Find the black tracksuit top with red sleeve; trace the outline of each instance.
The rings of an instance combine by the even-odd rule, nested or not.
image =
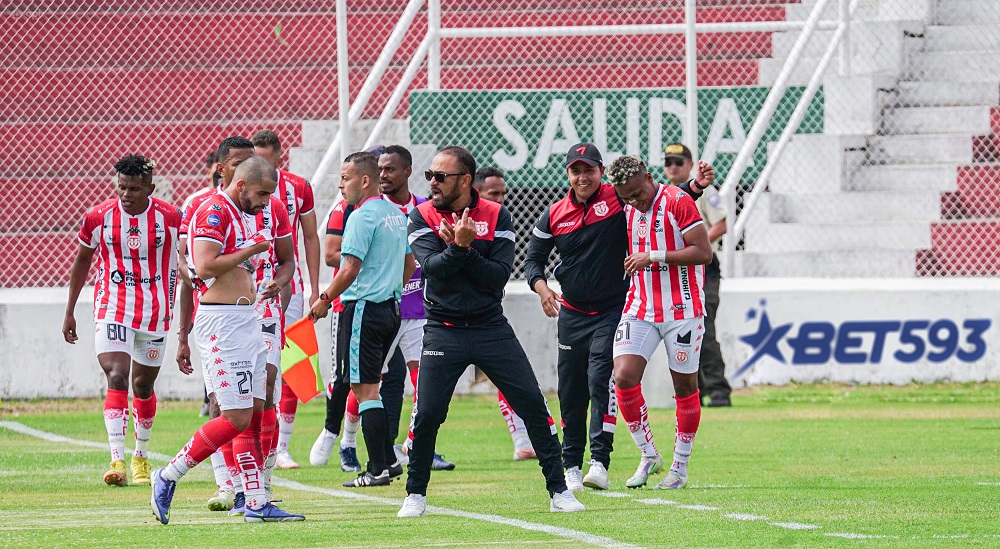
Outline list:
[[[535,282],[546,278],[545,269],[551,251],[556,248],[562,260],[553,273],[561,286],[563,306],[587,314],[596,314],[623,309],[630,282],[625,276],[624,261],[628,252],[628,230],[622,202],[612,185],[604,183],[585,203],[578,202],[571,188],[564,198],[550,205],[535,224],[528,246],[525,268],[525,277],[533,291]],[[703,193],[692,192],[690,182],[686,182],[679,187],[696,199]]]
[[[501,205],[480,198],[478,193],[472,188],[472,202],[469,208],[469,217],[475,221],[477,233],[475,239],[467,249],[453,243],[446,245],[438,235],[442,218],[446,217],[451,224],[453,211],[436,209],[429,200],[410,212],[408,228],[409,243],[415,258],[422,268],[425,312],[428,320],[458,325],[480,324],[501,319],[503,314],[501,302],[505,286],[511,275],[515,251],[515,237],[514,228],[509,211]]]

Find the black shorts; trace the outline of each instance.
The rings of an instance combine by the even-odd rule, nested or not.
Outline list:
[[[359,301],[344,302],[344,310],[339,319],[337,339],[337,364],[338,374],[352,383],[378,383],[399,329],[401,321],[398,301],[394,299],[381,302]]]

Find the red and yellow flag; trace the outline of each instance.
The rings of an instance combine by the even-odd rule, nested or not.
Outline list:
[[[281,361],[282,383],[289,386],[301,402],[307,402],[323,390],[322,379],[319,368],[318,345],[314,324],[309,318],[302,318],[285,329],[286,346],[281,351]]]

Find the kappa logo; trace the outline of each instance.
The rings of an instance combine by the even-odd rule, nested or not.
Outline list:
[[[594,212],[597,216],[602,217],[608,214],[609,208],[606,201],[602,201],[595,203],[593,208]]]
[[[221,350],[216,346],[213,346],[211,350],[209,351],[212,353],[217,353]]]
[[[476,233],[477,236],[486,236],[489,232],[489,226],[488,222],[482,221],[475,221]]]
[[[217,335],[213,335],[209,338],[211,342],[214,342],[218,340],[218,336]]]
[[[226,388],[230,386],[230,384],[226,381],[222,381],[220,384],[220,388]]]
[[[225,362],[224,360],[220,358],[216,358],[213,362],[215,365],[219,365],[224,363]]]
[[[215,375],[219,377],[227,375],[227,372],[223,369],[219,369]]]

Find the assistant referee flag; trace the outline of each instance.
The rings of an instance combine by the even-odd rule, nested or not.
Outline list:
[[[308,317],[299,320],[286,328],[285,333],[286,346],[281,350],[281,362],[282,382],[290,387],[300,401],[305,403],[318,394],[323,390],[322,379],[319,368],[318,344],[313,322]]]

